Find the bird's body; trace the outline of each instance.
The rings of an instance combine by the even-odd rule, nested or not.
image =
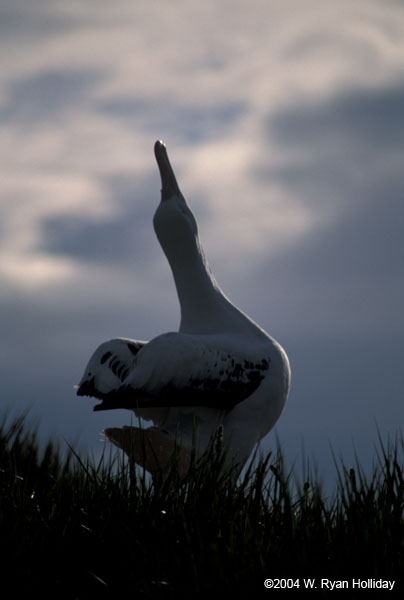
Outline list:
[[[148,342],[119,338],[104,343],[95,351],[86,368],[77,394],[93,396],[103,401],[94,409],[129,408],[144,420],[153,422],[154,427],[145,432],[157,461],[162,467],[175,444],[187,454],[194,445],[199,454],[204,451],[221,425],[229,462],[242,466],[256,444],[273,426],[281,413],[289,391],[290,369],[286,353],[274,339],[228,300],[213,277],[200,243],[195,219],[180,191],[170,164],[164,144],[156,142],[155,152],[162,180],[162,198],[154,217],[154,229],[173,272],[181,309],[180,331],[162,334]],[[115,443],[128,451],[128,435],[135,436],[138,428],[106,429],[106,435]],[[150,461],[142,461],[152,471]]]

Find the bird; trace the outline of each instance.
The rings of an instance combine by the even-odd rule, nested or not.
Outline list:
[[[226,464],[240,471],[256,446],[273,427],[281,414],[289,392],[291,373],[288,356],[282,346],[268,333],[228,299],[217,282],[208,263],[200,240],[196,219],[180,189],[164,143],[160,139],[155,143],[154,151],[161,178],[161,199],[153,218],[154,231],[171,268],[180,306],[180,322],[178,330],[165,332],[147,341],[125,338],[115,338],[102,343],[91,356],[78,387],[77,394],[102,401],[94,406],[94,410],[131,409],[142,423],[151,422],[151,427],[106,428],[103,433],[109,440],[128,454],[133,453],[135,460],[153,475],[168,464],[177,450],[178,470],[183,475],[189,467],[192,455],[202,456],[216,438],[226,450]]]

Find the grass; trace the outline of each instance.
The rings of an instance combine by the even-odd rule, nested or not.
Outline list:
[[[293,473],[285,472],[281,454],[254,463],[235,486],[231,476],[223,470],[222,458],[213,452],[192,467],[184,480],[178,483],[174,467],[159,475],[151,484],[141,471],[134,471],[119,453],[96,463],[79,457],[72,451],[65,459],[51,442],[40,451],[36,434],[21,416],[10,423],[5,419],[0,427],[0,532],[1,568],[3,589],[11,588],[17,597],[26,593],[72,599],[115,598],[128,593],[134,598],[206,598],[211,593],[247,593],[252,597],[272,593],[262,585],[267,578],[299,580],[301,588],[292,590],[296,594],[302,591],[304,578],[347,580],[354,578],[396,580],[394,591],[403,590],[404,558],[404,520],[403,442],[380,446],[377,465],[371,475],[366,477],[358,464],[352,469],[336,464],[336,493],[326,499],[317,481],[297,483]],[[318,583],[317,595],[326,595],[329,590],[321,590]]]

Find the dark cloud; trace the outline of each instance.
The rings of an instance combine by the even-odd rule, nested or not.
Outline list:
[[[269,181],[278,181],[306,204],[318,210],[339,213],[341,208],[349,209],[356,204],[363,204],[363,211],[367,210],[371,202],[386,198],[388,204],[402,187],[401,169],[396,168],[404,156],[404,83],[392,88],[346,92],[330,99],[324,98],[312,104],[296,103],[272,115],[265,127],[270,144],[275,144],[285,158],[282,165],[274,167],[268,162],[260,162],[254,174]]]
[[[84,219],[78,214],[74,216],[63,216],[48,218],[43,222],[42,233],[41,250],[51,254],[66,256],[74,259],[95,262],[104,264],[117,263],[121,266],[135,262],[139,264],[145,259],[151,241],[154,234],[152,228],[152,217],[160,199],[158,186],[155,193],[150,192],[153,188],[149,179],[120,174],[103,179],[100,183],[104,193],[117,208],[116,213],[106,220],[95,220]]]
[[[67,31],[77,24],[77,19],[63,11],[55,10],[49,10],[49,3],[45,0],[38,0],[34,2],[30,2],[26,0],[13,0],[12,2],[4,1],[0,3],[0,33],[2,42],[15,43],[21,40],[25,43],[33,42],[42,37],[44,33],[51,32],[54,34]]]
[[[341,218],[309,236],[286,252],[280,261],[264,261],[251,275],[251,289],[255,290],[255,310],[266,310],[260,306],[263,296],[278,309],[283,330],[294,331],[297,336],[305,335],[323,337],[343,338],[403,336],[402,317],[402,299],[404,295],[404,245],[402,241],[402,224],[404,220],[404,205],[391,188],[388,193],[373,198],[365,210],[363,202],[355,206]]]
[[[327,146],[332,149],[334,140],[342,140],[354,149],[366,147],[372,150],[382,147],[386,144],[402,146],[404,142],[404,81],[396,86],[392,88],[351,90],[329,100],[322,99],[309,105],[303,101],[301,106],[295,105],[271,117],[269,125],[270,136],[275,138],[276,142],[283,145],[296,146],[308,145],[309,153],[317,148]]]
[[[263,259],[262,269],[253,276],[281,304],[287,303],[297,329],[318,330],[339,335],[361,335],[368,329],[378,335],[384,330],[388,336],[396,330],[401,311],[401,300],[404,296],[402,224],[404,220],[403,183],[399,157],[404,155],[404,86],[382,91],[354,93],[313,106],[297,106],[275,116],[270,122],[268,134],[286,154],[282,168],[260,168],[259,175],[279,183],[305,206],[314,210],[312,219],[323,216],[308,235],[286,251],[280,263],[274,264]],[[300,314],[301,322],[295,319]]]
[[[81,68],[68,70],[45,69],[28,77],[11,82],[6,95],[6,99],[0,107],[0,120],[34,126],[59,119],[72,110],[72,107],[79,105],[82,99],[89,91],[94,84],[100,81],[101,73],[95,70]]]

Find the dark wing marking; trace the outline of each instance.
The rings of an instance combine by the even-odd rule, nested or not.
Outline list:
[[[118,338],[104,343],[95,351],[87,366],[77,392],[77,396],[90,396],[102,399],[109,393],[120,386],[128,376],[133,366],[134,360],[139,351],[143,348],[146,342],[122,338]]]
[[[206,369],[206,375],[183,377],[181,384],[174,378],[164,384],[157,391],[150,387],[137,388],[130,384],[124,384],[118,389],[104,395],[102,403],[94,407],[94,411],[122,408],[131,409],[179,406],[203,406],[228,410],[254,393],[269,370],[270,358],[266,357],[254,361],[236,358],[231,355],[218,354],[217,359],[210,369]]]

